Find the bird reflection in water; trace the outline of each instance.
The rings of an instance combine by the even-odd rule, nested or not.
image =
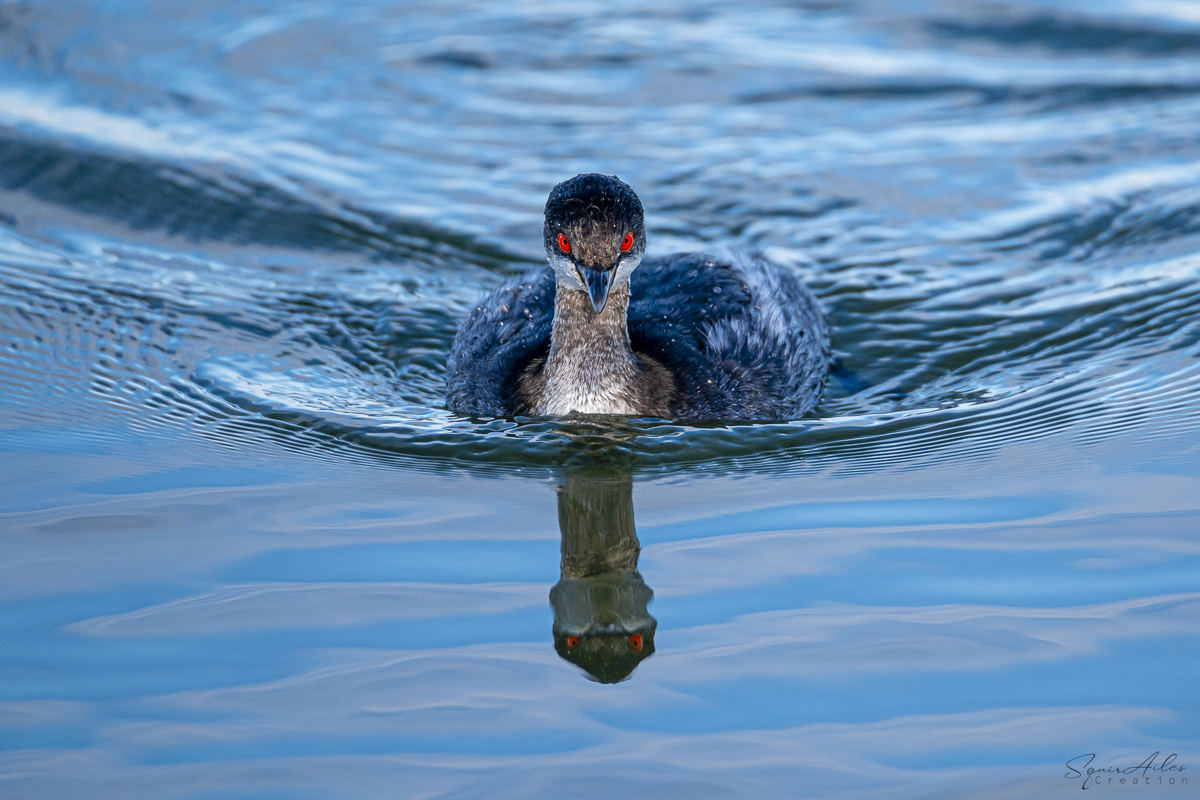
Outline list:
[[[553,636],[556,650],[561,657],[585,670],[591,678],[606,685],[626,680],[639,663],[654,653],[654,638],[657,622],[646,609],[654,595],[637,570],[640,547],[634,521],[631,472],[614,468],[591,467],[569,469],[558,491],[558,509],[561,538],[561,577],[549,595],[554,614]]]

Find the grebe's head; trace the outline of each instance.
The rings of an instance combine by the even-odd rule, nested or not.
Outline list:
[[[582,174],[556,185],[549,195],[545,209],[544,242],[549,262],[555,271],[559,287],[587,291],[596,314],[604,311],[611,288],[628,283],[631,273],[641,261],[646,245],[642,203],[632,189],[613,175]]]

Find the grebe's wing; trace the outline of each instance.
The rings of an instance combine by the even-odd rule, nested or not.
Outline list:
[[[666,257],[645,259],[631,277],[631,298],[628,315],[631,338],[653,348],[655,352],[643,351],[658,358],[657,353],[670,354],[669,361],[681,364],[697,358],[707,363],[707,358],[702,356],[705,326],[715,324],[720,320],[744,316],[749,312],[751,296],[748,287],[728,264],[703,254],[685,253]]]
[[[656,359],[674,374],[683,403],[678,416],[696,419],[784,419],[802,416],[819,400],[828,366],[828,332],[816,300],[793,274],[748,253],[726,262],[701,254],[679,254],[659,259],[646,259],[632,276],[629,328],[633,348]]]
[[[554,278],[549,266],[543,266],[500,287],[477,305],[457,332],[447,362],[447,408],[458,413],[486,416],[505,416],[513,413],[513,397],[520,373],[531,359],[548,351],[552,328],[554,304]]]

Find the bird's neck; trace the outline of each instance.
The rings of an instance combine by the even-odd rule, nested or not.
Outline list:
[[[556,289],[555,307],[550,351],[543,372],[545,385],[538,413],[546,415],[563,415],[573,412],[599,414],[639,414],[635,401],[635,384],[638,374],[637,362],[630,346],[626,317],[629,300],[629,284],[612,287],[605,309],[599,314],[595,314],[587,292],[558,285]]]
[[[636,531],[632,498],[632,477],[630,473],[600,469],[572,471],[566,477],[558,492],[558,513],[561,535],[561,574],[563,578],[587,577],[637,569],[640,546]]]

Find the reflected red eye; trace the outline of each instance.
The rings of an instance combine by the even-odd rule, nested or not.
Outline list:
[[[574,636],[569,636],[566,640],[566,646],[568,649],[572,649],[578,646],[579,641],[578,637]]]
[[[560,233],[558,236],[558,244],[561,250],[565,253],[571,253],[571,246],[564,234]]]
[[[641,634],[634,634],[629,637],[630,646],[635,650],[639,651],[643,649],[643,638]]]
[[[622,240],[621,249],[623,251],[629,251],[632,247],[634,243],[634,236],[632,232],[628,232],[625,236],[623,242]]]

